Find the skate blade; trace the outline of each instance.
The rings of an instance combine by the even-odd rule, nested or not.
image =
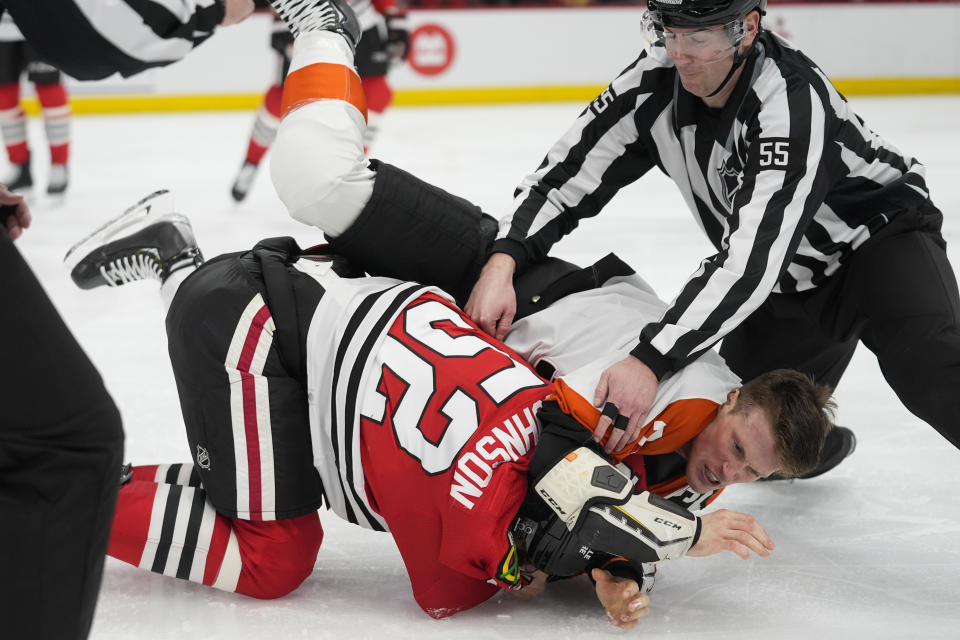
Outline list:
[[[123,213],[107,222],[71,247],[62,260],[70,273],[78,262],[84,258],[93,248],[103,245],[112,237],[116,235],[121,231],[138,224],[144,224],[162,215],[173,211],[173,203],[172,196],[168,189],[160,189],[146,196],[126,209]]]

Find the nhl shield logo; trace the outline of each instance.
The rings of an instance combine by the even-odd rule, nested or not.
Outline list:
[[[731,154],[724,162],[718,170],[723,198],[728,207],[732,207],[733,200],[740,186],[742,165],[735,154]]]
[[[210,468],[210,459],[208,451],[202,446],[198,444],[197,447],[196,457],[196,461],[199,467],[206,470]]]

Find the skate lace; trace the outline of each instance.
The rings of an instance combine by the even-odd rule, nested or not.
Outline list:
[[[162,267],[156,256],[150,253],[136,253],[131,256],[122,256],[100,267],[100,272],[106,283],[110,286],[118,286],[130,282],[149,278],[161,280]]]
[[[337,27],[341,21],[339,15],[330,2],[319,3],[315,0],[275,0],[272,4],[274,8],[294,35],[309,31],[331,29]]]

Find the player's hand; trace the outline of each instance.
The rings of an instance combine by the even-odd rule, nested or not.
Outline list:
[[[387,29],[387,39],[386,48],[392,60],[399,61],[405,61],[409,53],[410,43],[410,38],[407,23],[407,12],[398,7],[392,7],[387,9],[383,13]]]
[[[697,544],[687,551],[688,556],[700,557],[712,555],[724,551],[730,551],[745,559],[749,559],[751,551],[762,557],[768,557],[776,545],[752,515],[721,509],[701,517],[701,532]]]
[[[634,580],[615,576],[609,572],[595,567],[590,574],[596,583],[596,595],[605,609],[611,624],[621,629],[630,629],[634,627],[639,619],[649,614],[649,596],[640,592],[638,584]]]
[[[501,253],[495,253],[489,259],[483,268],[477,282],[474,286],[464,310],[471,319],[479,325],[481,329],[497,339],[502,339],[510,329],[517,307],[516,296],[513,284],[513,276],[516,264],[511,256]]]
[[[6,232],[11,240],[16,240],[30,224],[32,220],[32,216],[28,206],[24,199],[23,195],[13,193],[5,185],[0,185],[0,225]]]
[[[607,453],[618,451],[636,438],[653,403],[658,386],[657,377],[643,362],[631,355],[612,365],[603,372],[595,392],[594,405],[600,408],[603,413],[594,432],[594,439],[599,443],[609,429],[611,434],[604,448]]]
[[[224,18],[221,22],[221,26],[229,26],[243,21],[253,13],[254,9],[254,4],[253,0],[224,0],[225,10]]]
[[[519,600],[528,601],[542,594],[545,590],[547,584],[548,574],[542,571],[536,570],[530,574],[531,580],[529,584],[518,590],[511,590],[507,592]]]

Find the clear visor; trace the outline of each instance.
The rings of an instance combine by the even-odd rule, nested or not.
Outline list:
[[[681,57],[691,58],[700,63],[707,64],[721,61],[731,57],[738,48],[743,37],[743,20],[739,19],[720,25],[690,28],[666,27],[654,20],[650,12],[645,12],[641,22],[644,37],[649,44],[665,47],[668,56],[674,60]]]

